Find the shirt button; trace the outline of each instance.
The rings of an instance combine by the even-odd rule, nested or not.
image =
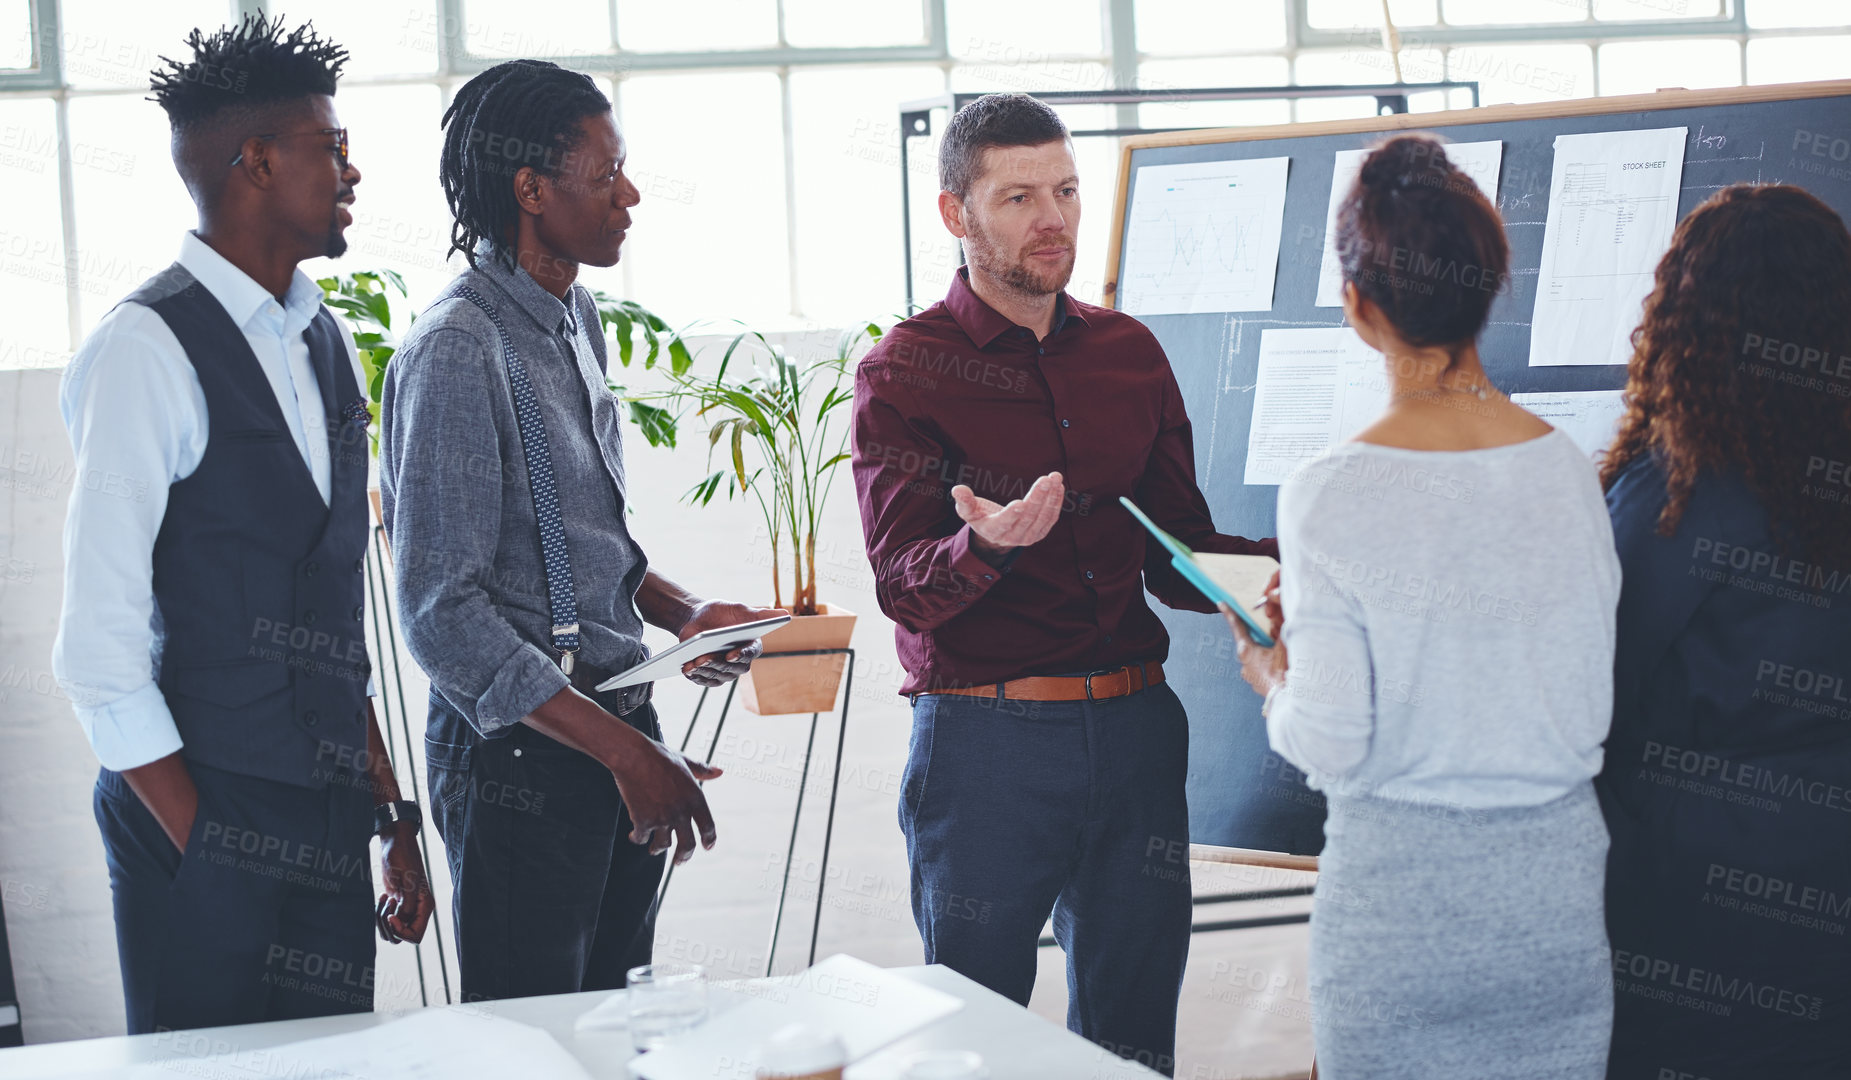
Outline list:
[[[364,605],[358,605],[354,608],[353,615],[354,620],[359,621],[363,619],[364,615]]]
[[[364,558],[356,559],[354,565],[354,571],[358,574],[364,573]]]
[[[312,608],[304,612],[302,619],[305,625],[312,625],[318,620],[318,612]]]
[[[1087,580],[1093,580],[1095,575],[1093,571],[1089,570],[1084,571],[1084,575]]]
[[[1112,643],[1114,639],[1113,635],[1107,634],[1104,638],[1104,642],[1108,644]]]
[[[303,569],[305,576],[313,577],[318,572],[319,568],[318,563],[311,561],[305,565]]]
[[[1070,420],[1062,418],[1061,423],[1062,428],[1070,428]]]
[[[983,580],[989,581],[993,580],[993,575],[987,573],[983,575]]]
[[[1037,355],[1041,356],[1045,355],[1045,347],[1037,347]]]
[[[521,757],[523,754],[523,750],[520,748],[515,748],[513,751],[513,757]]]
[[[318,725],[319,718],[317,712],[311,710],[304,713],[304,721],[306,725],[312,727]]]

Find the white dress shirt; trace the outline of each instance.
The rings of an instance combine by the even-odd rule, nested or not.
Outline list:
[[[101,764],[115,772],[143,765],[179,750],[183,742],[157,683],[163,637],[152,585],[152,556],[171,485],[190,476],[202,460],[210,432],[205,395],[185,351],[160,315],[144,305],[124,302],[105,317],[71,360],[61,382],[61,412],[75,451],[75,477],[63,538],[65,573],[62,615],[52,665]],[[298,269],[282,302],[190,231],[183,237],[177,261],[203,285],[241,328],[278,401],[286,423],[325,503],[330,497],[331,467],[325,411],[303,332],[322,307],[321,287]],[[350,334],[339,333],[361,388],[366,381]]]

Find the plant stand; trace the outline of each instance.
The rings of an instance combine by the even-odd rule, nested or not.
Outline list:
[[[821,851],[811,937],[806,967],[814,964],[833,832],[833,822],[839,789],[847,721],[852,695],[855,655],[853,648],[763,653],[760,658],[814,655],[847,654],[847,660],[838,721],[838,737],[825,822],[825,835]],[[820,713],[812,712],[802,764],[782,879],[768,943],[765,975],[770,977],[787,900],[794,854]],[[736,680],[728,684],[726,696],[704,760],[710,760],[722,734],[738,685]],[[703,688],[679,748],[684,754],[698,724],[701,711],[712,688]],[[674,873],[675,863],[671,860],[655,899],[654,912],[659,911]]]

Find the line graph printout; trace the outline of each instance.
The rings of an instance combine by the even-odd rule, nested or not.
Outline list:
[[[1123,276],[1119,288],[1123,310],[1134,315],[1271,311],[1283,222],[1289,157],[1144,166],[1140,170],[1128,215]]]
[[[1675,226],[1687,127],[1561,135],[1555,138],[1551,186],[1531,335],[1530,366],[1625,365],[1631,356],[1630,334],[1642,316],[1642,303],[1651,288],[1655,266],[1668,247]]]
[[[1333,179],[1327,214],[1316,306],[1325,307],[1341,306],[1341,267],[1335,244],[1338,212],[1371,149],[1337,151],[1334,156]],[[1503,146],[1501,139],[1477,142],[1445,144],[1444,151],[1449,162],[1469,177],[1492,205],[1496,207]]]
[[[1385,410],[1389,400],[1384,358],[1348,327],[1268,329],[1262,331],[1254,403],[1243,482],[1248,485],[1278,485],[1300,466],[1364,429]]]

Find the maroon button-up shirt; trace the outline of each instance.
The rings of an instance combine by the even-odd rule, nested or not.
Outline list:
[[[908,674],[902,693],[1114,667],[1167,657],[1167,632],[1145,601],[1145,587],[1170,607],[1209,612],[1215,608],[1171,566],[1169,555],[1117,501],[1127,495],[1159,525],[1197,551],[1277,555],[1275,540],[1255,541],[1217,533],[1195,480],[1191,425],[1167,358],[1148,328],[1124,313],[1058,297],[1055,329],[1041,341],[980,300],[960,269],[945,300],[894,327],[858,366],[853,433],[853,468],[879,605],[895,622],[899,659]],[[960,483],[1001,504],[1021,497],[1036,478],[1054,470],[1064,474],[1066,503],[1050,534],[993,567],[971,549],[971,529],[957,516],[949,489]]]

